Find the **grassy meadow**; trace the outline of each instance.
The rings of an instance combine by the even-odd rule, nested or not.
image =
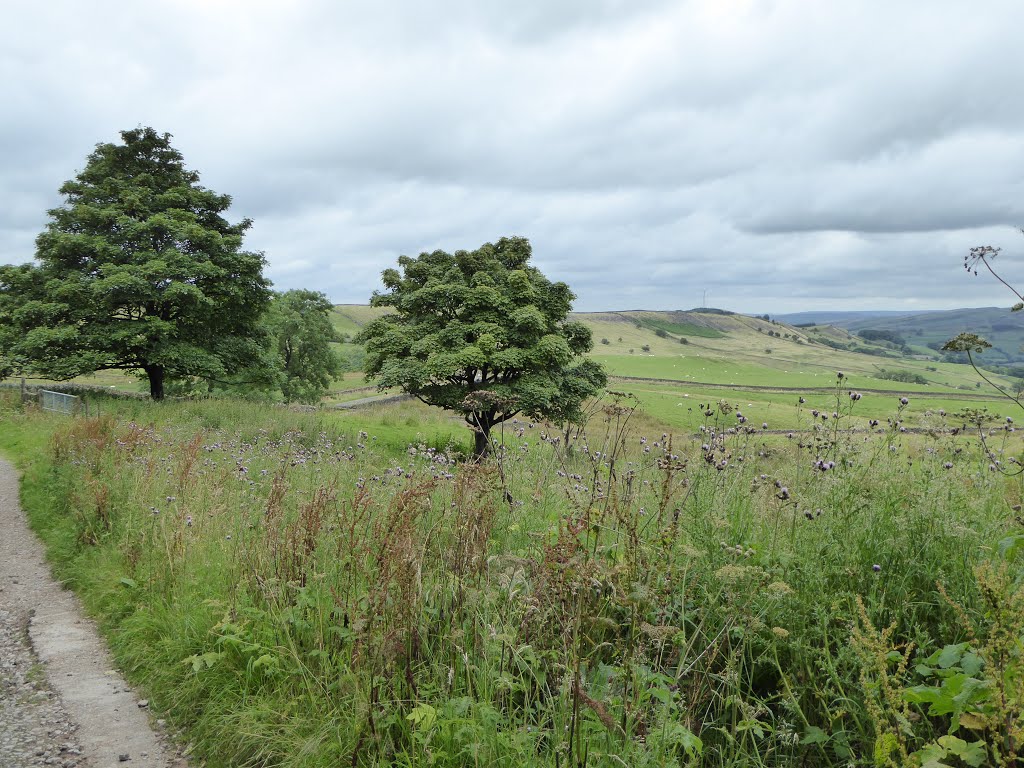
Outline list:
[[[103,400],[100,417],[68,419],[21,405],[13,390],[0,391],[0,447],[23,471],[23,502],[62,579],[77,590],[108,636],[120,665],[180,733],[197,765],[308,768],[335,766],[1014,766],[1024,750],[1024,485],[1016,458],[1024,454],[1011,402],[983,388],[969,367],[908,358],[896,360],[832,349],[793,329],[742,316],[608,313],[585,318],[616,391],[591,406],[586,423],[573,429],[519,418],[494,431],[501,448],[487,464],[466,463],[473,440],[460,419],[410,400],[353,411],[300,410],[228,400],[177,401]],[[332,388],[327,404],[370,395],[361,373],[349,373]],[[878,378],[880,367],[920,373],[927,385]],[[338,328],[365,324],[371,309],[339,312]]]
[[[479,467],[460,462],[470,440],[457,422],[413,402],[352,413],[298,412],[227,401],[164,403],[112,401],[101,418],[73,420],[23,409],[7,396],[0,447],[20,463],[31,521],[49,544],[59,575],[79,591],[108,634],[120,662],[161,713],[183,729],[194,758],[210,766],[465,765],[663,766],[905,765],[957,748],[977,765],[1012,765],[1021,736],[1019,631],[1024,618],[1019,565],[1021,483],[994,469],[974,437],[937,427],[929,434],[857,432],[849,409],[826,423],[808,416],[798,437],[767,436],[738,424],[735,411],[717,402],[696,430],[669,435],[627,399],[602,403],[570,446],[554,426],[524,421],[506,426],[499,460]],[[990,437],[989,448],[1007,468],[1021,444],[1006,426]],[[902,422],[915,412],[916,400],[888,415]]]

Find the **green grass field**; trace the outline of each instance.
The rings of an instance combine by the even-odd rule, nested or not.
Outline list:
[[[912,765],[956,747],[978,765],[1014,764],[1018,741],[1005,742],[1006,723],[1021,724],[1019,631],[1024,620],[1022,484],[994,469],[993,455],[1008,469],[1024,445],[1005,425],[981,444],[930,410],[939,402],[915,394],[898,415],[906,423],[930,425],[928,433],[859,432],[864,417],[898,410],[893,394],[842,403],[840,419],[814,419],[809,409],[829,407],[827,394],[796,407],[793,393],[751,395],[713,388],[689,394],[715,404],[709,417],[653,383],[640,392],[646,412],[631,412],[628,398],[597,411],[570,450],[555,427],[518,419],[498,432],[506,447],[493,464],[459,463],[472,441],[461,421],[412,401],[354,412],[300,411],[233,401],[109,401],[100,418],[72,419],[23,410],[11,393],[0,393],[0,446],[24,471],[23,500],[64,581],[78,591],[111,640],[117,658],[160,715],[185,728],[195,758],[211,768],[366,766],[842,766],[873,763],[881,748],[894,765]],[[725,398],[751,421],[783,422],[796,412],[797,437],[739,430],[735,410],[718,407]],[[971,724],[971,741],[953,741],[952,701]],[[947,683],[953,677],[975,693],[956,700]]]
[[[640,317],[647,313],[628,313],[579,315],[591,328],[596,343],[592,354],[612,376],[611,388],[634,394],[649,417],[673,429],[691,433],[703,422],[699,405],[726,401],[739,407],[751,424],[768,423],[771,430],[791,430],[806,427],[813,408],[828,414],[848,408],[850,390],[865,392],[854,411],[858,428],[867,429],[871,418],[883,423],[895,413],[901,396],[912,397],[916,406],[902,417],[907,428],[930,428],[934,419],[924,413],[946,411],[950,423],[954,415],[970,408],[987,409],[993,423],[1001,416],[1010,415],[1015,406],[981,381],[971,366],[910,358],[893,359],[835,349],[812,341],[812,335],[827,335],[819,329],[796,329],[742,316],[709,316],[707,322],[716,324],[717,337],[686,337],[687,343],[656,335],[656,323],[638,325],[628,319],[631,314]],[[887,371],[897,371],[922,377],[927,383],[905,383],[880,377]],[[840,329],[827,329],[834,340],[850,339],[849,334]],[[1012,391],[1014,384],[1003,376],[992,375],[994,381]],[[766,335],[767,331],[790,334],[789,339]],[[800,408],[799,397],[805,397],[806,407]],[[839,370],[845,375],[837,388]]]
[[[726,766],[1013,765],[1021,758],[1024,600],[1024,475],[1015,474],[1024,445],[1012,422],[1020,408],[978,382],[969,366],[842,352],[812,341],[820,333],[741,316],[694,313],[609,313],[580,316],[595,332],[595,356],[612,374],[611,394],[596,403],[582,433],[520,417],[492,433],[502,446],[485,465],[466,464],[473,440],[462,419],[412,400],[343,412],[221,400],[166,402],[103,400],[100,418],[67,418],[22,407],[14,391],[0,391],[0,447],[24,472],[23,501],[58,570],[107,632],[116,656],[158,713],[185,730],[195,758],[210,767],[428,766]],[[326,404],[373,394],[361,373],[348,373],[333,385]],[[881,368],[919,373],[929,384],[907,384],[878,378]],[[347,307],[337,327],[361,327],[374,311]],[[116,374],[96,379],[107,388],[127,384]]]

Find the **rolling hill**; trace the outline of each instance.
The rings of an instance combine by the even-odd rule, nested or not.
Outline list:
[[[773,320],[713,309],[684,311],[652,311],[644,310],[574,313],[572,317],[587,324],[595,340],[592,355],[603,363],[612,375],[677,381],[797,387],[811,386],[830,378],[838,368],[859,378],[858,386],[887,389],[917,381],[918,386],[960,391],[975,388],[977,376],[968,365],[934,359],[939,355],[925,345],[931,341],[943,342],[966,327],[980,328],[984,334],[994,331],[1001,343],[999,355],[985,356],[985,363],[1004,363],[1009,360],[1004,351],[1012,331],[999,331],[1011,321],[1020,321],[1020,337],[1024,339],[1024,318],[999,310],[963,310],[922,315],[861,318],[849,329],[836,325],[797,327]],[[337,305],[332,321],[339,332],[354,336],[360,328],[384,311],[363,305]],[[907,345],[861,338],[855,334],[858,329],[880,327],[906,334]],[[931,322],[931,315],[943,315],[943,322]]]
[[[994,346],[982,354],[981,359],[984,363],[1001,365],[1024,362],[1024,316],[1020,313],[1013,313],[1004,308],[989,307],[940,311],[898,317],[863,319],[844,325],[849,331],[856,332],[872,329],[893,331],[898,333],[912,345],[920,345],[934,349],[961,332],[973,332],[985,338]]]
[[[1014,313],[1005,308],[987,307],[910,313],[861,313],[851,312],[821,313],[809,312],[780,316],[793,323],[817,322],[831,324],[857,334],[863,331],[883,331],[897,334],[915,351],[941,356],[940,346],[958,333],[969,332],[976,333],[989,341],[994,347],[981,355],[981,362],[988,365],[1014,365],[1024,363],[1024,314]]]

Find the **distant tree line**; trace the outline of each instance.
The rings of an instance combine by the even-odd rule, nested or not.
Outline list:
[[[906,341],[898,332],[890,330],[876,329],[865,329],[857,332],[857,335],[861,338],[870,341],[883,341],[888,342],[898,347],[902,347],[906,346]]]

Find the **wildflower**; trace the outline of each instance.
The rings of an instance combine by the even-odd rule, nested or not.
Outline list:
[[[855,402],[862,399],[862,394],[858,392],[850,392],[849,395],[851,400]]]
[[[880,564],[875,563],[874,565],[873,563],[872,569],[875,573],[879,573],[882,569]]]
[[[798,401],[801,405],[806,403],[806,399],[805,398],[801,396]]]
[[[909,399],[905,396],[900,398],[900,405],[905,406],[909,404]]]
[[[191,515],[187,515],[185,521],[187,526],[191,527],[193,524],[193,518]]]
[[[790,494],[787,486],[781,486],[778,493],[776,494],[779,499],[784,501],[790,499]]]
[[[844,378],[844,373],[841,371],[837,371],[837,379],[841,379],[840,380]]]
[[[948,461],[943,464],[943,467],[948,470],[952,468],[953,467],[953,463]]]
[[[767,422],[763,422],[762,425],[762,429],[768,429],[768,426]]]

